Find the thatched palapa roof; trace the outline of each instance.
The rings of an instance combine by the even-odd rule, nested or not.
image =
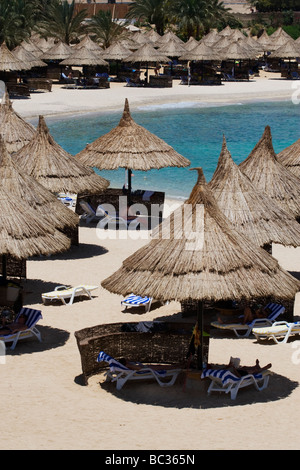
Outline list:
[[[53,194],[40,184],[33,178],[22,171],[13,163],[12,159],[8,153],[4,141],[0,137],[0,176],[1,186],[10,194],[18,200],[21,207],[23,203],[28,205],[37,210],[40,215],[41,220],[45,219],[54,227],[58,229],[63,229],[66,227],[77,227],[79,219],[77,215],[67,207],[62,204]]]
[[[300,137],[298,140],[277,154],[277,158],[279,162],[291,171],[296,177],[300,178]]]
[[[0,71],[14,71],[29,70],[32,66],[22,61],[15,56],[8,48],[5,42],[3,42],[0,47]]]
[[[133,63],[140,62],[145,63],[152,62],[156,62],[163,61],[168,63],[169,59],[165,54],[161,53],[148,43],[146,43],[142,45],[136,50],[123,59],[124,62],[129,62]]]
[[[161,300],[169,300],[184,301],[191,298],[196,301],[209,300],[248,299],[264,297],[273,297],[283,299],[294,299],[296,293],[299,289],[300,283],[280,267],[277,261],[264,250],[254,245],[245,237],[235,230],[219,208],[211,191],[206,184],[202,169],[198,169],[199,173],[198,180],[188,200],[168,217],[158,228],[157,234],[154,232],[150,242],[123,261],[121,268],[102,282],[102,286],[111,292],[122,295],[135,292]]]
[[[13,51],[14,55],[20,60],[29,64],[32,68],[35,67],[46,67],[47,65],[46,63],[42,61],[39,57],[36,56],[31,52],[25,49],[21,43],[20,45],[16,47]]]
[[[44,52],[43,53],[40,57],[43,60],[49,60],[47,61],[54,60],[63,60],[69,57],[72,53],[73,52],[71,47],[65,43],[61,41],[58,42]]]
[[[110,46],[104,50],[103,49],[102,57],[106,60],[122,60],[126,57],[131,53],[131,50],[123,46],[121,42],[115,42]]]
[[[39,121],[36,133],[29,143],[23,147],[13,156],[13,160],[20,169],[37,180],[41,184],[53,193],[65,192],[91,194],[100,193],[106,189],[109,185],[109,181],[96,174],[90,167],[84,165],[76,158],[62,148],[52,137],[46,124],[43,116],[39,116]]]
[[[37,255],[47,255],[67,250],[70,246],[70,240],[59,231],[52,226],[45,218],[41,218],[39,212],[23,201],[22,202],[15,196],[11,194],[1,185],[0,188],[0,202],[1,206],[0,217],[0,255],[10,255],[18,259],[22,259]]]
[[[250,154],[239,166],[242,172],[248,176],[258,190],[266,193],[271,199],[282,207],[296,218],[300,217],[300,179],[295,176],[285,167],[279,161],[273,147],[270,127],[266,126],[265,130],[262,137],[256,145]]]
[[[184,53],[178,58],[181,60],[209,60],[207,61],[212,60],[210,61],[217,60],[221,60],[221,57],[218,51],[213,47],[208,45],[204,42],[200,42],[196,47],[191,50]]]
[[[128,101],[126,98],[123,115],[118,125],[108,133],[98,138],[92,143],[87,145],[77,156],[82,163],[100,169],[115,169],[122,168],[145,171],[167,167],[184,167],[190,165],[190,161],[178,153],[169,145],[161,139],[136,123],[131,116]]]
[[[29,142],[35,134],[36,130],[33,125],[24,120],[13,108],[7,90],[6,91],[2,101],[0,108],[0,134],[5,141],[7,150],[11,153],[15,152]]]
[[[300,225],[290,213],[288,213],[264,193],[258,190],[234,162],[228,149],[224,137],[222,148],[217,167],[211,180],[208,186],[212,191],[220,209],[230,221],[237,231],[239,231],[255,244],[262,247],[273,244],[272,242],[281,244],[287,246],[300,246]]]
[[[60,65],[88,66],[103,65],[108,65],[108,63],[102,58],[101,54],[90,50],[86,47],[83,46],[73,51],[69,57],[61,61]]]

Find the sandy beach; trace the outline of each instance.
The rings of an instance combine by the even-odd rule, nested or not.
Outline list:
[[[181,319],[180,304],[175,302],[159,307],[154,306],[148,314],[138,309],[125,312],[120,304],[122,298],[99,287],[94,293],[92,300],[75,301],[73,305],[42,304],[41,293],[51,291],[58,285],[66,284],[74,286],[82,284],[100,285],[101,281],[118,269],[124,259],[146,243],[149,238],[135,240],[127,239],[97,238],[95,227],[81,224],[78,244],[64,254],[36,258],[27,262],[27,279],[24,283],[25,298],[24,305],[42,310],[43,319],[38,324],[43,340],[40,344],[36,339],[20,341],[14,351],[7,349],[5,364],[0,364],[2,401],[5,405],[2,414],[2,430],[0,438],[0,449],[43,450],[168,450],[189,451],[207,449],[212,450],[299,449],[300,343],[296,336],[286,344],[258,343],[254,338],[238,339],[230,333],[211,330],[209,362],[220,364],[229,361],[230,356],[239,357],[242,365],[253,365],[258,357],[261,365],[272,363],[272,375],[267,389],[261,392],[252,387],[240,391],[235,402],[227,395],[207,395],[198,380],[188,379],[185,385],[181,380],[169,388],[161,388],[155,382],[128,384],[119,392],[112,386],[103,385],[103,375],[92,376],[87,386],[81,385],[81,363],[74,332],[97,324],[170,318]],[[13,107],[23,118],[32,119],[41,114],[45,116],[105,111],[111,109],[122,110],[125,98],[129,99],[131,109],[149,104],[197,102],[214,104],[252,101],[289,100],[295,91],[293,82],[269,76],[247,82],[228,83],[218,87],[183,86],[176,82],[173,88],[159,89],[151,88],[139,89],[126,87],[122,84],[112,83],[110,89],[94,90],[81,90],[67,89],[54,85],[51,93],[32,93],[30,99],[13,99]],[[300,274],[300,248],[285,248],[276,244],[273,253],[283,268]],[[295,320],[300,320],[300,294],[297,293],[294,310]]]

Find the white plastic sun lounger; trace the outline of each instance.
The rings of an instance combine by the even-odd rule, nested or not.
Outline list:
[[[145,311],[148,312],[150,311],[152,300],[152,298],[147,296],[143,297],[136,295],[132,294],[128,295],[123,301],[122,300],[120,304],[125,306],[125,308],[130,307],[134,307],[145,306]]]
[[[255,336],[258,340],[265,339],[273,339],[277,343],[287,343],[290,336],[295,335],[300,335],[300,322],[295,322],[289,323],[285,321],[278,322],[274,322],[272,326],[267,327],[263,328],[254,328],[252,331]]]
[[[54,291],[42,294],[42,301],[44,302],[47,300],[51,301],[58,300],[62,301],[66,305],[72,305],[75,298],[79,296],[86,295],[92,300],[91,291],[92,291],[98,288],[98,286],[86,285],[82,285],[74,287],[68,287],[63,285],[61,286],[57,286]],[[68,298],[70,300],[67,302]]]
[[[259,327],[259,326],[264,327],[271,326],[275,321],[280,314],[284,313],[285,307],[279,304],[273,303],[268,303],[265,308],[271,309],[271,311],[267,318],[255,318],[252,322],[244,324],[242,323],[232,323],[228,324],[224,323],[220,323],[217,321],[212,322],[211,326],[221,329],[233,331],[237,337],[241,338],[245,337],[249,337],[254,328]]]
[[[16,345],[19,340],[29,338],[35,336],[41,343],[41,335],[39,331],[36,327],[36,324],[42,317],[41,311],[24,307],[19,311],[14,323],[17,323],[20,316],[23,315],[26,319],[24,324],[27,328],[8,334],[1,335],[1,329],[0,332],[0,340],[6,343],[12,342],[10,349],[14,350]]]
[[[235,400],[239,389],[243,388],[247,386],[254,385],[257,390],[260,391],[264,389],[268,386],[269,378],[272,372],[268,370],[263,371],[257,374],[249,374],[242,377],[238,377],[228,370],[224,369],[206,369],[202,372],[201,379],[208,378],[212,381],[211,382],[208,389],[208,396],[214,391],[228,393],[230,393],[231,399]]]
[[[109,370],[105,373],[107,381],[116,382],[116,389],[119,390],[124,386],[126,382],[131,381],[137,381],[144,380],[155,379],[161,387],[167,387],[172,386],[175,382],[178,376],[182,369],[159,370],[155,370],[150,367],[145,366],[145,368],[138,370],[133,370],[128,368],[104,352],[102,351],[98,354],[97,362],[107,362],[109,365]]]

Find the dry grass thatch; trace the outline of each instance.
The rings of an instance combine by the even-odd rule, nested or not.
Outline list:
[[[132,118],[130,113],[128,101],[126,98],[123,115],[118,125],[108,133],[98,138],[92,143],[87,145],[85,149],[78,153],[77,156],[84,164],[101,169],[114,169],[123,168],[146,171],[153,169],[157,169],[169,166],[174,167],[184,167],[190,165],[190,161],[179,154],[170,146],[164,141],[136,123]]]
[[[218,51],[213,46],[207,45],[204,41],[199,43],[196,47],[191,50],[184,53],[178,58],[181,60],[221,60],[221,57]]]
[[[70,248],[70,240],[58,230],[53,227],[45,218],[41,218],[39,212],[31,207],[28,203],[22,201],[21,205],[18,198],[6,191],[1,184],[0,191],[0,203],[1,207],[0,216],[0,251],[1,255],[11,255],[18,259],[22,259],[41,254],[46,255],[64,251]]]
[[[284,43],[280,46],[274,51],[270,54],[270,58],[295,59],[300,56],[300,46],[291,38],[282,42]]]
[[[224,137],[218,164],[212,179],[208,185],[213,193],[220,209],[236,229],[257,245],[263,247],[272,243],[278,243],[287,246],[300,246],[300,225],[290,213],[288,213],[264,193],[258,190],[249,179],[239,168],[234,162],[228,149]]]
[[[263,249],[254,245],[245,237],[236,231],[221,211],[205,181],[202,170],[198,168],[199,176],[188,200],[164,221],[153,234],[151,242],[127,258],[120,269],[102,282],[102,286],[111,292],[122,295],[132,292],[137,292],[141,295],[147,295],[157,299],[184,301],[188,299],[199,300],[251,299],[269,296],[284,299],[293,299],[300,286],[299,282],[280,267],[277,261]],[[182,221],[185,212],[184,227]],[[197,216],[198,211],[202,217]]]
[[[19,59],[24,62],[29,63],[32,68],[35,67],[45,67],[48,65],[44,62],[43,62],[40,58],[36,56],[31,52],[25,49],[21,43],[20,45],[16,47],[13,51],[14,55]]]
[[[108,65],[108,62],[102,58],[102,54],[90,50],[84,46],[73,51],[69,57],[61,61],[59,65],[80,66],[85,66]]]
[[[158,48],[158,52],[159,52],[169,57],[178,57],[185,53],[186,52],[185,45],[176,41],[172,38],[171,40],[164,44]]]
[[[296,177],[300,178],[300,137],[298,140],[277,154],[277,157],[278,161],[291,171]]]
[[[90,167],[84,165],[76,158],[62,148],[52,137],[46,124],[43,116],[40,116],[36,133],[30,142],[13,155],[13,160],[16,164],[18,168],[37,180],[41,184],[50,191],[54,193],[65,192],[91,194],[100,193],[106,189],[109,185],[109,181],[96,174]]]
[[[63,229],[66,227],[76,227],[79,222],[78,216],[67,207],[62,204],[53,194],[40,184],[33,178],[17,168],[7,151],[4,141],[0,137],[0,177],[1,185],[5,191],[17,200],[21,208],[23,204],[28,205],[37,210],[40,215],[41,221],[48,221],[54,227],[58,229]]]
[[[15,56],[8,48],[6,44],[3,42],[0,47],[0,71],[14,71],[29,70],[31,67],[31,65],[22,61]]]
[[[68,58],[72,53],[73,52],[71,47],[65,43],[61,41],[58,42],[44,52],[43,53],[40,57],[43,60],[62,60]]]
[[[2,100],[0,107],[0,134],[6,143],[6,147],[9,153],[15,152],[21,148],[31,140],[37,130],[29,123],[24,120],[19,114],[15,112],[12,106],[7,90]]]
[[[139,62],[143,63],[156,62],[169,62],[169,59],[165,54],[161,53],[148,43],[146,43],[142,45],[136,50],[123,59],[124,62],[136,63]]]
[[[243,173],[247,175],[259,191],[263,191],[277,203],[283,207],[286,211],[291,213],[296,218],[300,217],[300,179],[295,176],[285,167],[281,164],[276,156],[273,146],[272,141],[271,131],[269,126],[267,126],[262,137],[256,145],[250,154],[239,166]]]
[[[116,42],[107,48],[107,49],[103,50],[102,57],[106,60],[121,60],[127,57],[131,52],[131,50],[126,47],[120,42]]]
[[[33,54],[36,58],[38,58],[43,54],[43,50],[41,49],[29,39],[27,39],[22,41],[21,46],[26,50]]]

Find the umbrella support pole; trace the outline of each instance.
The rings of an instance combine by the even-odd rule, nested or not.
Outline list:
[[[198,327],[200,334],[200,345],[198,346],[197,357],[197,366],[200,371],[203,367],[204,353],[203,339],[204,335],[203,334],[203,328],[204,314],[203,316],[204,308],[204,303],[200,301],[197,304],[197,319]]]
[[[131,203],[131,199],[132,183],[132,170],[130,169],[128,169],[128,207],[130,207]]]

